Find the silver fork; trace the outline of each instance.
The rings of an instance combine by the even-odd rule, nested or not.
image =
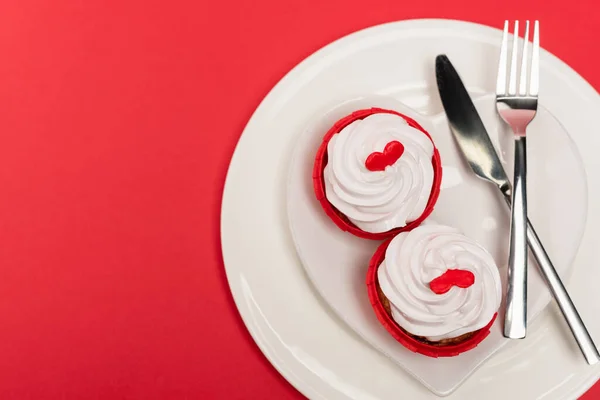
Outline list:
[[[519,22],[515,20],[509,80],[507,77],[508,45],[508,34],[509,22],[505,21],[498,71],[496,91],[496,103],[498,112],[503,119],[513,130],[515,137],[515,151],[510,233],[510,243],[504,336],[508,338],[517,339],[526,337],[527,319],[527,207],[526,184],[526,128],[536,115],[539,89],[539,22],[535,20],[533,36],[533,47],[531,59],[531,72],[528,80],[528,60],[529,20],[526,23],[522,53],[519,84],[517,89],[517,69]]]

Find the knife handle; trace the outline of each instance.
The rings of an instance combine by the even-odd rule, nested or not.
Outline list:
[[[589,365],[594,365],[600,361],[600,355],[596,346],[588,331],[550,259],[533,226],[529,220],[527,220],[527,241],[539,268],[550,289],[553,296],[558,304],[561,311],[584,357]],[[510,209],[511,203],[510,190],[503,192],[505,200]]]

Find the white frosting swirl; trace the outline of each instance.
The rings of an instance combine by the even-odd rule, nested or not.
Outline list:
[[[327,149],[328,162],[324,170],[324,176],[326,197],[331,204],[344,214],[358,227],[364,231],[372,233],[386,232],[395,228],[402,227],[420,217],[425,209],[432,189],[434,174],[432,162],[434,147],[430,139],[422,132],[412,127],[400,116],[387,113],[377,113],[351,123],[330,139]],[[384,171],[369,171],[365,165],[366,158],[373,152],[382,152],[387,144],[393,141],[399,141],[404,147],[404,154],[392,165],[386,167]]]
[[[378,270],[378,279],[381,290],[390,302],[393,319],[403,328],[410,333],[434,341],[456,337],[486,327],[500,306],[502,288],[498,269],[492,257],[483,247],[454,228],[442,225],[424,224],[409,232],[403,232],[393,239],[386,251],[385,258]],[[468,270],[476,276],[473,285],[467,288],[453,287],[445,294],[436,294],[428,287],[431,281],[445,273],[449,269]]]

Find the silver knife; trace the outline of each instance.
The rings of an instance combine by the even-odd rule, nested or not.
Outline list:
[[[447,56],[439,54],[436,58],[436,75],[439,93],[454,137],[467,162],[477,176],[494,184],[500,190],[509,208],[511,200],[511,185],[488,134],[462,81]],[[592,365],[600,362],[600,355],[569,295],[533,227],[528,219],[527,230],[527,241],[540,269],[574,336],[588,364]]]

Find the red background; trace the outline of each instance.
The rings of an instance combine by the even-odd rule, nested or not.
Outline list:
[[[0,4],[0,378],[0,399],[56,399],[159,398],[294,399],[302,397],[266,362],[246,331],[228,292],[220,253],[219,220],[221,193],[229,159],[246,121],[262,98],[288,70],[312,52],[339,37],[368,26],[394,20],[429,17],[465,19],[499,27],[505,18],[540,18],[543,28],[543,45],[571,65],[595,87],[600,87],[597,39],[600,35],[599,10],[595,0],[573,2],[569,8],[560,0],[488,2],[477,0],[446,1],[352,0],[251,1],[235,3],[224,1],[179,1],[3,0]],[[598,385],[584,399],[600,396]]]

